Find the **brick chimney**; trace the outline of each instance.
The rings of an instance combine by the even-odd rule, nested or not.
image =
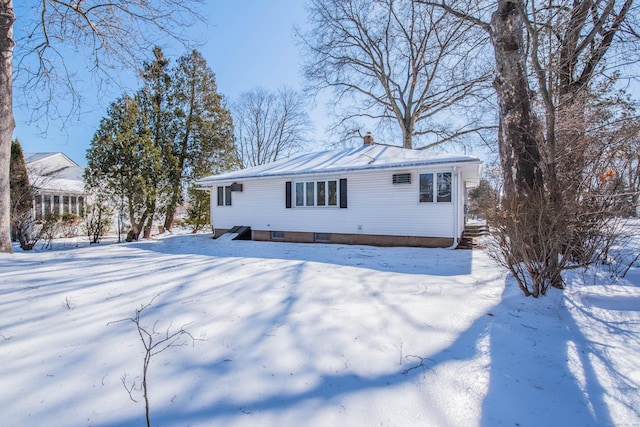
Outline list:
[[[367,132],[365,136],[363,137],[363,141],[364,145],[368,145],[373,146],[374,144],[374,138],[371,132]]]

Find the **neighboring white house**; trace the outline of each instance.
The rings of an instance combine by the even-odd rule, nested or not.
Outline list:
[[[365,137],[365,145],[351,149],[310,153],[260,166],[200,179],[197,184],[203,189],[209,189],[211,196],[211,220],[216,238],[237,226],[250,227],[252,240],[274,240],[300,242],[322,242],[356,244],[446,247],[457,245],[465,227],[465,203],[467,190],[479,184],[482,162],[475,156],[434,155],[423,151],[373,144],[372,138]]]
[[[28,172],[30,183],[35,190],[34,203],[34,217],[37,221],[49,213],[54,214],[72,213],[83,216],[85,207],[85,201],[83,175],[84,169],[59,151],[54,153],[38,153],[24,154],[24,158]]]

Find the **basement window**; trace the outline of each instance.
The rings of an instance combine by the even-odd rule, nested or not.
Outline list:
[[[273,240],[283,240],[285,239],[285,235],[284,231],[270,231],[270,239]]]
[[[411,184],[411,174],[409,173],[404,173],[400,174],[393,174],[393,181],[392,179],[393,184]]]
[[[331,233],[314,233],[314,240],[315,242],[324,243],[330,243],[331,241]]]

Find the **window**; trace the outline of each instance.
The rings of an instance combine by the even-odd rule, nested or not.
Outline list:
[[[435,174],[433,173],[419,174],[419,200],[421,203],[426,202],[448,202],[452,201],[452,172],[439,172]],[[434,174],[437,180],[434,188]]]
[[[296,200],[295,206],[304,206],[304,183],[300,182],[295,183],[296,196],[295,200]]]
[[[317,206],[325,206],[326,204],[326,182],[324,181],[319,181],[321,182],[317,182]]]
[[[283,240],[285,239],[285,235],[284,231],[272,231],[271,230],[270,235],[271,240]]]
[[[411,182],[411,174],[409,173],[403,173],[401,174],[393,174],[393,178],[392,180],[393,184],[410,184]]]
[[[52,213],[52,196],[50,195],[43,195],[44,208],[44,212],[45,216],[47,215],[51,215]]]
[[[306,182],[306,206],[314,206],[314,198],[315,183],[313,182]]]
[[[232,199],[231,197],[232,191],[230,186],[218,186],[217,189],[217,206],[231,206],[232,204]]]
[[[331,242],[331,234],[329,233],[314,233],[314,241],[317,242],[327,243]]]
[[[337,204],[337,182],[335,181],[329,181],[328,184],[328,205],[331,206],[336,206]]]
[[[433,176],[432,172],[427,174],[420,174],[419,179],[419,200],[421,203],[426,202],[433,202]]]
[[[451,186],[451,182],[452,176],[451,172],[437,173],[437,202],[452,202],[451,194],[452,196]]]
[[[314,206],[325,207],[336,207],[338,204],[338,180],[331,180],[327,181],[317,181],[295,182],[295,207],[310,207]]]
[[[43,205],[42,195],[36,195],[35,198],[35,210],[36,218],[37,220],[42,219]]]

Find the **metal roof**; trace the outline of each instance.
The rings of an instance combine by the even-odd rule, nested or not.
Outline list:
[[[383,145],[363,145],[356,148],[308,153],[281,160],[267,164],[203,178],[197,181],[198,185],[206,187],[211,183],[223,181],[246,179],[253,179],[284,176],[291,177],[298,175],[337,173],[383,169],[401,169],[411,167],[450,164],[474,164],[481,165],[482,161],[478,157],[463,155],[438,155],[423,151]]]

